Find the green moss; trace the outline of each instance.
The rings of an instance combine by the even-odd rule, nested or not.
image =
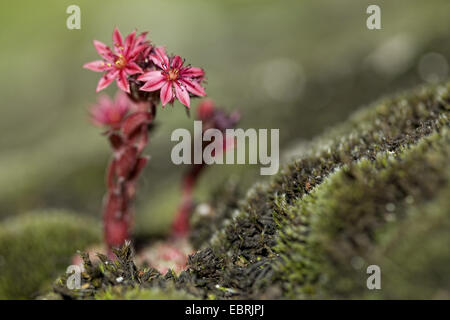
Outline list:
[[[377,153],[385,151],[395,152],[399,147],[417,142],[422,137],[431,133],[437,128],[448,123],[449,97],[449,83],[438,87],[422,88],[407,92],[393,98],[385,99],[357,113],[347,122],[315,140],[311,143],[309,152],[302,158],[286,166],[268,183],[258,185],[250,190],[249,194],[241,208],[243,212],[234,219],[234,223],[217,236],[222,239],[217,247],[232,248],[237,246],[240,240],[237,234],[249,239],[255,235],[245,228],[253,228],[256,223],[261,225],[265,240],[259,239],[269,246],[273,244],[273,236],[276,230],[275,226],[266,219],[271,219],[274,208],[274,200],[277,196],[284,195],[288,205],[304,194],[310,189],[319,184],[335,169],[343,165],[362,158],[374,159]]]
[[[190,294],[177,283],[179,279],[175,273],[170,270],[165,276],[161,275],[158,271],[152,268],[145,268],[139,269],[133,262],[134,254],[130,242],[126,242],[120,249],[113,249],[117,259],[112,261],[102,254],[97,254],[100,261],[93,263],[87,253],[81,253],[84,263],[84,270],[81,274],[81,279],[80,288],[76,289],[70,289],[66,286],[68,275],[64,274],[56,280],[53,287],[54,293],[48,294],[42,298],[49,299],[86,299],[109,300],[142,300],[195,299],[196,297]]]
[[[379,244],[373,254],[372,260],[379,262],[382,272],[382,288],[381,297],[388,299],[450,299],[450,278],[448,274],[450,263],[450,257],[447,246],[450,242],[450,216],[449,212],[450,204],[450,186],[440,191],[438,197],[434,200],[416,206],[413,202],[406,213],[407,218],[400,222],[390,223],[385,230],[380,231],[379,238]],[[448,177],[450,178],[450,171]]]
[[[195,297],[184,292],[173,288],[168,289],[168,288],[163,289],[159,288],[143,288],[133,287],[129,288],[118,286],[114,286],[100,292],[95,295],[95,299],[100,300],[189,300],[196,299]]]
[[[50,284],[53,279],[70,264],[70,260],[76,251],[84,249],[88,245],[100,241],[101,227],[89,219],[82,219],[66,211],[52,210],[35,212],[5,220],[0,226],[0,299],[23,299],[35,297]]]
[[[365,234],[362,239],[356,238],[348,242],[342,241],[342,247],[334,246],[334,235],[343,231],[352,234],[353,225],[358,226],[373,222],[375,228],[384,224],[373,218],[383,214],[385,206],[407,191],[413,193],[419,190],[431,198],[442,186],[439,179],[448,162],[443,148],[438,149],[432,154],[441,159],[441,166],[428,175],[419,173],[436,160],[429,155],[412,158],[397,175],[384,177],[393,165],[391,158],[399,157],[409,146],[413,146],[428,136],[449,126],[450,94],[450,83],[442,85],[418,88],[390,98],[386,98],[358,112],[346,122],[312,141],[307,152],[299,159],[287,165],[269,183],[260,183],[251,188],[231,219],[225,222],[223,228],[212,236],[210,243],[215,255],[221,258],[226,266],[219,277],[232,288],[242,289],[240,295],[248,297],[261,296],[266,290],[280,287],[282,296],[295,297],[310,297],[318,295],[323,283],[330,283],[331,273],[317,271],[324,266],[320,251],[338,247],[332,259],[344,260],[347,266],[349,257],[346,246],[352,245],[352,241],[364,241]],[[326,232],[310,230],[309,225],[311,216],[318,216],[316,211],[319,203],[331,213],[322,222],[339,213]],[[330,290],[322,289],[321,294],[335,297],[352,291],[343,270],[330,268],[339,273],[333,284],[337,288],[334,293]],[[348,179],[354,184],[338,184],[333,176],[344,177],[349,173],[356,176]],[[314,197],[308,195],[320,186],[322,191],[329,187],[330,193]],[[269,267],[262,273],[255,272],[255,265],[263,260]],[[319,234],[329,240],[308,242],[311,236]],[[371,211],[362,220],[359,215],[367,208]],[[368,184],[363,189],[355,182]],[[426,189],[409,190],[419,185]],[[257,282],[248,284],[248,277]],[[374,183],[380,183],[379,188],[374,188]],[[347,203],[341,197],[349,196]],[[369,175],[373,180],[364,181]],[[269,269],[277,267],[276,273]],[[349,273],[356,273],[350,268]],[[365,279],[365,272],[361,277]]]
[[[242,189],[236,178],[231,177],[222,185],[213,192],[211,199],[208,204],[204,202],[195,209],[192,215],[191,221],[192,227],[196,230],[190,236],[190,241],[195,248],[201,248],[208,243],[208,241],[213,234],[223,228],[222,222],[232,217],[232,215],[239,207],[238,202],[241,197]]]
[[[446,175],[450,154],[450,131],[444,127],[441,132],[422,139],[418,145],[402,149],[394,155],[389,152],[379,154],[374,161],[364,160],[344,167],[333,174],[322,184],[287,210],[276,251],[281,255],[282,259],[277,268],[277,275],[287,296],[291,298],[302,297],[333,297],[350,298],[368,296],[376,298],[382,295],[391,296],[392,285],[383,289],[382,293],[375,291],[371,294],[367,294],[365,269],[370,263],[382,266],[390,260],[385,256],[373,252],[378,250],[380,230],[392,220],[401,221],[407,217],[411,208],[410,202],[414,201],[415,205],[430,201],[448,184],[450,175]],[[394,270],[386,271],[390,278],[398,279],[402,278],[402,267],[420,269],[414,261],[406,259]],[[445,243],[439,243],[440,238],[431,237],[431,242],[436,246],[434,253],[444,261],[449,262],[449,257]],[[420,255],[426,254],[426,247],[413,246],[413,241],[405,244],[407,249]],[[432,269],[424,268],[424,273],[430,273],[429,277],[443,277],[446,273],[433,274]],[[403,281],[398,290],[404,290],[407,281]],[[425,296],[425,292],[419,290],[418,296]],[[411,238],[416,238],[418,234],[407,234]],[[396,298],[405,298],[398,294]],[[446,218],[443,213],[441,219]]]
[[[61,287],[58,292],[66,297],[78,298],[109,297],[124,297],[130,288],[161,288],[164,292],[172,287],[200,298],[350,298],[410,297],[408,289],[422,290],[420,297],[438,297],[447,295],[447,282],[440,280],[441,286],[436,286],[449,264],[448,253],[444,244],[448,236],[444,232],[447,226],[443,221],[448,213],[439,193],[448,190],[448,166],[450,155],[449,116],[450,106],[450,83],[418,88],[391,98],[386,98],[358,112],[347,122],[312,141],[306,153],[286,166],[271,180],[255,184],[239,202],[233,193],[222,202],[213,200],[211,210],[220,213],[215,217],[203,217],[195,223],[195,228],[202,228],[209,223],[215,226],[199,232],[196,245],[203,249],[189,257],[187,270],[176,276],[170,272],[163,276],[152,270],[137,270],[128,254],[117,264],[100,264],[88,272],[85,281],[87,288],[75,294]],[[386,279],[395,279],[381,291],[367,292],[365,267],[369,264],[379,264]],[[398,245],[397,233],[403,230],[410,241],[403,245]],[[409,257],[410,271],[402,273],[397,265]],[[421,248],[418,238],[427,234],[429,238]],[[422,210],[425,215],[413,214],[414,210]],[[122,282],[116,284],[116,277],[125,278]],[[424,281],[410,282],[420,276]],[[429,236],[434,227],[436,238]],[[133,290],[130,295],[137,297],[139,293]],[[416,223],[430,228],[417,228]],[[110,291],[119,290],[117,295]]]

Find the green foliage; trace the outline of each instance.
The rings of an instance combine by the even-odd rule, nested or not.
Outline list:
[[[224,204],[213,200],[211,209],[217,216],[197,217],[196,228],[202,228],[209,223],[216,225],[199,234],[198,245],[203,249],[189,257],[187,270],[175,275],[172,271],[163,276],[151,269],[138,270],[133,262],[129,250],[125,246],[119,253],[119,262],[107,263],[104,256],[100,265],[92,266],[86,263],[85,288],[77,292],[68,292],[62,285],[55,289],[66,298],[136,298],[153,296],[153,292],[140,292],[152,288],[158,288],[167,293],[174,288],[200,298],[369,298],[441,297],[448,295],[448,284],[444,278],[449,265],[449,257],[447,247],[448,205],[450,145],[449,113],[450,107],[450,83],[419,88],[379,102],[358,112],[349,121],[312,141],[308,152],[289,164],[268,182],[255,184],[243,200],[237,201],[234,191],[224,198]],[[365,267],[370,264],[381,265],[383,278],[391,281],[380,291],[367,291]],[[117,277],[124,278],[117,284]]]
[[[219,247],[229,250],[238,248],[240,242],[252,242],[257,247],[261,247],[258,242],[272,247],[276,228],[272,221],[273,212],[282,215],[277,206],[277,197],[282,197],[288,206],[317,185],[323,182],[331,172],[341,166],[363,158],[374,159],[378,153],[383,151],[396,152],[400,147],[417,142],[422,137],[432,132],[436,129],[448,123],[449,84],[438,87],[428,88],[420,88],[380,102],[358,113],[347,122],[329,133],[313,141],[309,152],[300,159],[286,166],[270,183],[258,184],[250,190],[242,206],[242,211],[224,231],[217,234],[213,242]],[[253,230],[255,223],[260,224],[259,235],[255,235]]]
[[[86,299],[109,300],[152,300],[175,299],[195,299],[195,296],[189,294],[181,288],[175,286],[176,276],[171,270],[164,276],[154,269],[145,267],[140,270],[133,262],[134,254],[130,242],[126,242],[120,249],[113,249],[117,259],[112,261],[102,254],[97,254],[98,261],[93,263],[87,253],[80,253],[84,263],[84,270],[81,275],[80,289],[69,289],[66,284],[68,277],[67,273],[63,275],[55,281],[54,288],[54,293],[47,294],[44,298],[51,299]]]
[[[82,250],[88,245],[100,241],[101,228],[97,223],[88,219],[78,217],[70,212],[54,210],[38,211],[8,219],[0,224],[0,299],[24,299],[38,296],[45,285],[49,285],[52,280],[70,264],[71,258],[77,250]]]
[[[408,218],[412,205],[416,205],[434,198],[449,181],[450,175],[446,174],[450,153],[450,134],[448,129],[442,129],[442,134],[437,133],[429,137],[423,138],[419,144],[403,150],[394,155],[387,153],[379,154],[375,161],[363,160],[345,167],[333,174],[322,184],[291,207],[282,229],[276,251],[281,254],[282,260],[276,269],[288,297],[329,297],[360,298],[367,295],[375,298],[381,295],[392,296],[389,290],[392,286],[369,295],[366,286],[366,277],[365,268],[371,264],[377,264],[392,279],[399,279],[404,276],[402,268],[421,269],[413,259],[398,260],[399,264],[387,271],[383,267],[389,260],[388,256],[374,254],[379,244],[377,237],[383,235],[383,225],[391,224],[391,236],[397,232],[397,222],[403,228],[401,220]],[[430,237],[433,244],[439,241],[433,253],[448,262],[449,258],[444,243],[439,243],[440,237],[434,239]],[[423,255],[427,247],[413,246],[414,242],[402,242],[404,250]],[[443,277],[446,273],[435,273],[426,268],[421,272],[428,273],[428,281],[435,281]],[[414,293],[410,291],[409,296],[425,297],[423,290]],[[398,284],[399,291],[404,290],[407,281]],[[439,218],[448,219],[448,212],[443,212]],[[412,274],[409,279],[412,284],[416,280]],[[412,233],[407,236],[413,239],[418,237]],[[405,297],[397,294],[396,299]],[[426,216],[420,218],[426,220]]]
[[[95,295],[95,299],[100,300],[190,300],[195,299],[195,297],[184,292],[173,288],[170,289],[166,288],[164,290],[160,288],[145,288],[132,287],[128,288],[120,286],[115,286],[100,292]]]
[[[437,86],[419,88],[379,102],[355,114],[349,121],[312,141],[308,152],[299,159],[286,166],[271,182],[255,185],[232,218],[224,222],[225,228],[212,236],[211,241],[215,254],[223,258],[227,268],[222,277],[229,277],[233,270],[252,269],[258,261],[267,259],[276,272],[266,272],[264,277],[255,276],[257,280],[244,295],[262,295],[266,288],[276,287],[281,290],[281,296],[293,298],[310,297],[359,297],[367,291],[365,284],[366,274],[360,270],[354,270],[354,266],[369,261],[369,253],[377,247],[375,239],[376,231],[384,226],[389,219],[400,219],[406,216],[403,202],[414,200],[416,204],[432,199],[446,184],[445,171],[448,165],[449,87],[449,83]]]
[[[440,191],[436,199],[416,206],[412,204],[408,209],[405,221],[391,223],[386,230],[380,231],[378,246],[373,254],[373,261],[380,261],[383,272],[382,297],[389,299],[425,299],[429,298],[438,299],[450,299],[450,279],[447,274],[450,264],[450,257],[446,244],[450,243],[450,217],[449,213],[450,203],[450,188],[448,184],[447,187]],[[446,177],[450,178],[450,172]]]

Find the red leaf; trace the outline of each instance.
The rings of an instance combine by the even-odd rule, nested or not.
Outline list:
[[[136,130],[133,134],[129,136],[128,141],[131,144],[137,147],[139,153],[141,153],[147,144],[148,142],[148,132],[147,127],[142,126],[139,130]]]
[[[135,146],[130,146],[126,147],[116,160],[116,164],[115,169],[117,177],[127,179],[129,175],[134,168],[137,161],[138,152]]]
[[[106,206],[105,205],[104,218],[106,220],[113,220],[117,218],[117,214],[119,213],[123,213],[125,209],[125,201],[122,195],[120,194],[115,194],[114,192],[110,192],[108,195]]]
[[[149,157],[140,157],[137,161],[135,166],[129,177],[129,180],[132,181],[136,179],[142,171],[149,159]]]
[[[116,186],[115,181],[115,160],[113,159],[110,163],[107,169],[106,180],[107,185],[109,190],[113,190],[115,187]]]
[[[119,134],[115,133],[112,133],[108,135],[108,140],[109,138],[110,143],[114,150],[118,150],[122,145],[123,144],[123,140],[121,136]]]
[[[124,136],[128,139],[140,128],[143,126],[147,126],[150,121],[151,121],[151,117],[150,113],[146,112],[136,112],[127,117],[123,123],[122,128],[121,130]]]

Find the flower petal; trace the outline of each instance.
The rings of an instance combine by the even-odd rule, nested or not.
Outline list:
[[[148,33],[149,32],[142,32],[136,39],[136,44],[141,44],[145,42],[145,39]]]
[[[179,56],[175,56],[172,61],[171,64],[171,68],[178,69],[180,69],[182,67],[183,63],[183,61],[181,57]]]
[[[128,63],[125,69],[127,74],[131,75],[139,73],[143,73],[143,70],[134,62],[130,62],[132,63]]]
[[[194,67],[188,67],[181,69],[180,74],[183,77],[200,77],[204,76],[205,73],[204,73],[203,69]]]
[[[212,118],[215,112],[215,103],[213,100],[209,99],[205,99],[198,105],[196,109],[197,113],[197,118],[200,120],[205,121],[208,119]]]
[[[155,79],[164,78],[161,71],[156,70],[154,71],[150,71],[145,73],[137,78],[137,80],[142,81],[151,81]]]
[[[172,101],[173,97],[173,93],[172,86],[171,82],[167,82],[162,86],[161,90],[160,95],[162,106],[164,106],[171,101]]]
[[[167,69],[169,66],[169,59],[166,54],[165,49],[164,47],[157,47],[155,48],[154,49],[154,54],[150,55],[150,59],[158,66],[163,69]]]
[[[113,34],[113,38],[114,48],[115,46],[116,50],[122,48],[123,48],[124,44],[123,43],[123,39],[121,34],[117,27],[115,27],[114,30]]]
[[[140,53],[147,49],[149,51],[151,50],[151,46],[147,44],[140,44],[142,45],[134,46],[132,50],[127,54],[129,59],[133,59],[134,58]],[[145,52],[144,53],[145,55]]]
[[[130,88],[129,84],[125,70],[120,70],[120,72],[116,80],[117,86],[122,90],[128,93],[130,93]]]
[[[85,64],[84,63],[83,68],[91,70],[97,72],[102,72],[108,70],[109,68],[103,60],[97,60]]]
[[[97,105],[102,108],[106,110],[112,107],[113,107],[114,103],[112,99],[107,95],[105,94],[100,94],[97,101],[98,101]]]
[[[191,80],[192,79],[183,78],[181,81],[186,87],[187,90],[193,94],[199,96],[206,96],[206,93],[204,89],[200,84],[195,81]]]
[[[131,103],[129,98],[127,94],[124,92],[120,90],[118,90],[115,95],[114,102],[115,105],[118,109],[120,113],[125,114],[130,108]]]
[[[181,87],[178,83],[174,83],[175,90],[175,94],[178,100],[184,105],[189,108],[190,108],[190,99],[188,91],[182,86]]]
[[[140,89],[141,90],[150,92],[158,90],[166,83],[167,83],[166,79],[163,77],[161,78],[157,78],[153,80],[149,81],[143,85]]]
[[[98,92],[102,90],[111,84],[111,83],[117,76],[119,72],[118,70],[111,70],[103,75],[99,81],[96,90],[96,92]]]
[[[91,120],[94,125],[97,126],[101,127],[102,126],[107,122],[107,119],[105,113],[102,109],[103,108],[99,107],[94,106],[90,111]]]
[[[114,55],[109,47],[100,41],[94,40],[93,42],[96,49],[99,55],[103,57],[105,59],[109,61],[113,61],[114,59]]]
[[[166,81],[167,83],[166,76],[162,75],[161,71],[151,71],[144,74],[139,77],[138,78],[139,81],[146,81],[146,83],[140,89],[140,90],[145,91],[149,91],[149,92],[158,90],[159,89],[163,86]]]
[[[125,40],[124,47],[124,55],[127,56],[128,56],[129,52],[133,49],[135,42],[135,38],[136,30],[135,30],[127,36]]]

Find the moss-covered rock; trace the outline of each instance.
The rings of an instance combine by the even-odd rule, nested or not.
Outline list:
[[[380,101],[358,112],[346,122],[311,142],[306,152],[286,166],[269,181],[258,183],[250,189],[244,199],[237,201],[234,195],[225,198],[225,202],[213,201],[211,210],[220,213],[214,216],[199,217],[195,225],[202,229],[195,241],[201,250],[189,257],[187,270],[178,275],[170,272],[163,276],[152,270],[138,270],[128,255],[113,265],[104,261],[98,266],[89,267],[85,280],[86,290],[76,293],[68,292],[61,286],[56,290],[67,297],[88,298],[110,296],[117,297],[135,296],[135,290],[151,288],[174,288],[201,298],[374,298],[437,297],[448,296],[447,270],[450,265],[447,247],[449,181],[450,139],[450,83],[418,88]],[[377,263],[382,269],[383,287],[381,291],[367,291],[365,266]],[[126,279],[118,283],[114,280],[117,275]],[[120,294],[113,296],[111,290]]]
[[[421,276],[437,285],[433,290],[440,291],[438,281],[445,273],[435,273],[422,262],[419,267],[413,257],[417,255],[423,255],[426,248],[421,246],[411,247],[412,242],[403,242],[407,239],[415,239],[419,234],[409,233],[398,239],[403,245],[403,250],[415,252],[412,256],[404,256],[403,261],[397,260],[399,264],[387,271],[383,266],[388,263],[392,268],[391,258],[382,252],[379,239],[385,236],[383,230],[386,225],[390,225],[390,238],[397,234],[401,228],[405,228],[403,219],[412,219],[410,212],[417,206],[432,200],[443,191],[449,191],[448,186],[450,175],[448,164],[450,157],[450,131],[443,127],[440,132],[424,138],[416,145],[405,148],[395,154],[387,152],[379,154],[374,161],[364,159],[342,168],[334,173],[323,183],[288,209],[286,215],[280,218],[282,224],[278,245],[275,250],[281,255],[282,259],[275,269],[287,297],[328,297],[351,298],[393,296],[391,285],[379,292],[366,290],[366,266],[373,264],[379,265],[383,273],[392,279],[401,279],[404,275],[404,271],[412,268],[416,271],[424,266]],[[440,256],[444,261],[449,262],[449,256],[444,242],[440,243],[443,237],[429,238],[436,247],[433,254]],[[450,219],[448,212],[440,213],[439,219]],[[398,283],[399,288],[405,288],[409,281]],[[424,297],[424,292],[419,290],[416,297]],[[414,275],[408,279],[414,284]],[[427,220],[428,216],[419,216],[423,220]],[[384,240],[395,246],[391,240]],[[415,296],[412,291],[408,296]],[[440,263],[439,268],[446,264]],[[440,204],[434,205],[438,209]],[[442,208],[436,212],[446,210]]]
[[[387,226],[386,230],[380,231],[378,244],[373,253],[372,259],[380,263],[383,273],[383,284],[381,296],[388,299],[450,299],[450,280],[449,273],[450,257],[446,244],[450,243],[450,217],[449,213],[450,203],[450,189],[448,184],[443,190],[439,191],[436,199],[432,201],[427,201],[416,206],[412,203],[406,214],[406,219],[398,223],[395,221]]]
[[[320,241],[311,242],[311,247],[304,246],[310,237],[328,237],[328,242],[323,244],[328,249],[333,244],[337,257],[345,260],[345,266],[351,268],[350,260],[337,244],[340,238],[343,246],[352,246],[355,239],[348,239],[340,234],[352,234],[354,225],[364,228],[373,221],[372,233],[384,224],[376,217],[385,215],[386,207],[390,210],[398,203],[395,198],[412,196],[416,204],[433,199],[447,183],[445,176],[449,161],[447,149],[450,105],[449,83],[438,86],[424,87],[382,100],[358,112],[345,123],[331,130],[313,141],[307,153],[284,168],[271,182],[256,185],[248,194],[235,217],[226,223],[227,227],[213,236],[211,242],[214,252],[227,261],[222,281],[236,276],[235,283],[245,284],[249,273],[260,261],[264,261],[264,271],[254,271],[254,281],[242,296],[299,297],[318,297],[318,284],[328,283],[339,288],[338,282],[342,281],[347,293],[322,289],[323,295],[329,297],[348,296],[360,296],[361,292],[353,291],[348,286],[344,271],[330,264],[337,275],[334,281],[330,280],[331,274],[324,272],[308,272],[319,266],[325,268],[324,260],[334,262],[335,257],[322,255],[323,248],[315,248]],[[334,218],[335,233],[311,230],[309,226],[310,215],[322,225]],[[322,186],[326,188],[333,183],[328,189],[329,193],[323,193],[313,201],[322,203],[323,207],[311,207],[309,194]],[[339,178],[347,176],[344,172],[355,174],[352,185]],[[318,209],[328,208],[328,215],[321,219]],[[391,157],[395,159],[402,156],[408,158],[402,162],[388,161]],[[355,264],[359,256],[349,254]],[[344,202],[340,197],[349,196],[351,201]],[[415,152],[406,150],[420,144]],[[363,209],[368,209],[367,215],[359,216]],[[388,172],[393,173],[389,179],[383,176]],[[358,241],[363,241],[361,234],[356,234]],[[365,287],[365,280],[357,282]],[[360,278],[366,279],[365,271]],[[398,173],[395,168],[404,170]],[[430,150],[425,149],[431,143]],[[230,270],[238,271],[237,275]],[[302,209],[309,206],[310,210]]]
[[[113,249],[117,259],[113,261],[109,260],[105,255],[97,254],[99,260],[93,264],[88,253],[81,253],[84,268],[80,278],[80,288],[70,289],[66,285],[69,275],[64,274],[54,282],[54,292],[45,295],[45,299],[59,299],[63,298],[68,299],[127,300],[156,300],[179,299],[196,299],[196,297],[190,294],[175,284],[177,278],[175,274],[170,270],[165,276],[161,275],[158,271],[152,268],[146,268],[138,269],[133,261],[134,255],[130,242],[126,242],[122,248],[118,249]]]
[[[150,288],[146,288],[132,287],[128,288],[121,286],[117,286],[106,289],[108,290],[101,291],[95,295],[95,299],[100,300],[190,300],[195,299],[195,297],[179,290],[173,289]]]
[[[45,290],[47,290],[52,280],[70,264],[71,258],[77,250],[83,250],[90,244],[101,241],[101,226],[91,219],[81,218],[70,212],[58,210],[50,210],[31,213],[8,219],[0,224],[0,299],[24,299],[36,297]]]

